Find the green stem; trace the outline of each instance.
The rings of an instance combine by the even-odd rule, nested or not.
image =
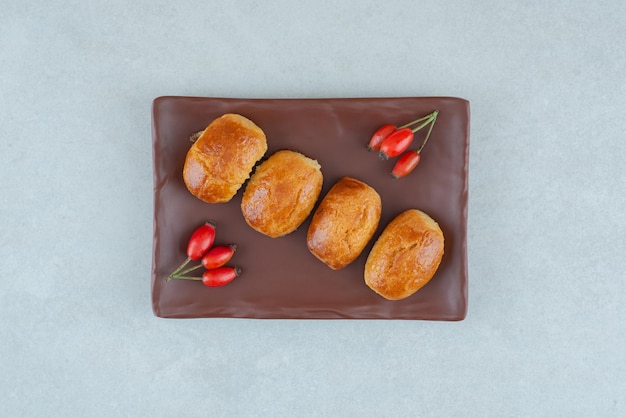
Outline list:
[[[185,275],[187,273],[188,273],[202,267],[202,264],[195,266],[180,272],[176,274]]]
[[[417,123],[422,121],[430,117],[431,117],[432,113],[428,115],[423,117],[415,120],[399,127],[396,129],[401,129],[406,128]]]
[[[181,280],[188,280],[197,281],[201,281],[202,279],[203,278],[199,277],[181,276],[179,275],[172,275],[171,277],[172,279]]]
[[[434,111],[433,114],[432,122],[430,126],[427,134],[425,139],[418,150],[417,151],[418,155],[420,153],[426,144],[429,138],[435,123],[438,115],[438,111]]]
[[[401,129],[409,127],[416,124],[417,123],[424,121],[428,119],[432,119],[438,111],[435,111],[425,116],[408,123],[397,128],[397,129]],[[420,128],[416,128],[416,129],[412,131],[415,132],[423,127],[424,126],[423,124]]]
[[[429,115],[428,119],[421,124],[415,128],[411,129],[413,133],[414,133],[420,130],[429,124],[433,121],[433,114]],[[435,118],[437,117],[435,116],[434,116]]]
[[[180,265],[170,274],[166,280],[166,281],[170,281],[174,275],[175,275],[183,269],[191,260],[188,256],[187,259]]]

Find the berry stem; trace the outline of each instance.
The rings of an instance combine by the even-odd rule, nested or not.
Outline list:
[[[174,275],[173,274],[172,279],[182,280],[201,281],[202,279],[203,278],[199,277],[183,276],[179,275]]]
[[[434,121],[436,119],[438,112],[439,111],[435,111],[429,115],[428,116],[425,121],[415,128],[412,129],[413,134],[414,133],[418,131]]]
[[[432,114],[428,114],[430,115],[425,116],[408,123],[397,128],[397,129],[401,129],[406,128],[410,126],[420,122],[431,117]]]
[[[173,277],[174,276],[182,270],[191,260],[191,258],[187,257],[185,261],[180,265],[170,274],[166,280],[166,281],[170,281]]]
[[[202,267],[202,264],[195,266],[187,269],[178,273],[175,273],[179,275],[184,275],[190,272]]]
[[[416,152],[419,154],[422,150],[426,144],[429,138],[435,123],[438,115],[438,111],[437,110],[433,112],[432,121],[425,139],[419,148]]]

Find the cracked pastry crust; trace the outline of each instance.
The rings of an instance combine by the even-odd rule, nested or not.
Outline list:
[[[439,226],[430,216],[423,212],[415,209],[410,209],[400,214],[389,223],[374,245],[366,262],[364,276],[365,282],[370,288],[383,297],[390,300],[399,300],[409,297],[431,280],[438,268],[442,259],[444,251],[444,238],[443,233]]]
[[[270,237],[275,238],[288,234],[296,230],[307,218],[315,205],[321,191],[323,180],[321,168],[318,162],[294,151],[288,150],[282,150],[275,153],[258,166],[248,183],[244,192],[241,204],[242,213],[247,224],[255,230]]]
[[[356,179],[349,177],[344,177],[333,186],[323,199],[313,216],[307,235],[307,245],[310,252],[329,267],[334,270],[342,269],[353,262],[362,252],[371,239],[378,226],[382,209],[380,196],[372,187]]]
[[[267,150],[267,143],[265,134],[258,126],[248,119],[238,114],[226,114],[212,121],[195,142],[188,152],[185,161],[183,171],[183,178],[186,186],[193,195],[202,200],[209,203],[221,203],[230,201],[248,178],[254,166],[263,156]]]

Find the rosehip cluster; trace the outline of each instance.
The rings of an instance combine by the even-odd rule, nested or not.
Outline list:
[[[368,147],[369,151],[378,150],[380,159],[386,160],[402,154],[394,166],[391,174],[395,179],[408,175],[419,164],[421,157],[420,153],[426,144],[429,138],[437,118],[439,112],[436,110],[429,114],[400,127],[390,124],[383,125],[375,132],[369,142]],[[425,139],[417,150],[412,150],[405,152],[413,141],[415,132],[416,132],[427,126],[430,126]],[[411,128],[411,126],[418,124],[415,128]]]
[[[213,246],[215,239],[215,224],[211,222],[207,222],[194,231],[189,240],[187,248],[187,259],[173,272],[167,277],[166,282],[173,279],[184,280],[192,280],[201,281],[205,286],[214,287],[222,286],[229,283],[240,275],[240,269],[236,267],[224,266],[232,257],[236,249],[235,244],[225,245]],[[187,276],[188,273],[203,267],[206,269],[200,277]],[[185,269],[190,262],[201,260],[199,265]]]

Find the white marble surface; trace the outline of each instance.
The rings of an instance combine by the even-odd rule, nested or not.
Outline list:
[[[555,1],[551,2],[374,1],[234,2],[198,1],[4,1],[0,1],[0,384],[2,417],[240,417],[389,417],[626,416],[626,408],[626,146],[626,2]],[[160,94],[236,97],[336,97],[450,95],[470,99],[472,108],[469,226],[469,310],[467,320],[457,323],[394,321],[162,320],[152,316],[149,293],[152,227],[151,100]]]

